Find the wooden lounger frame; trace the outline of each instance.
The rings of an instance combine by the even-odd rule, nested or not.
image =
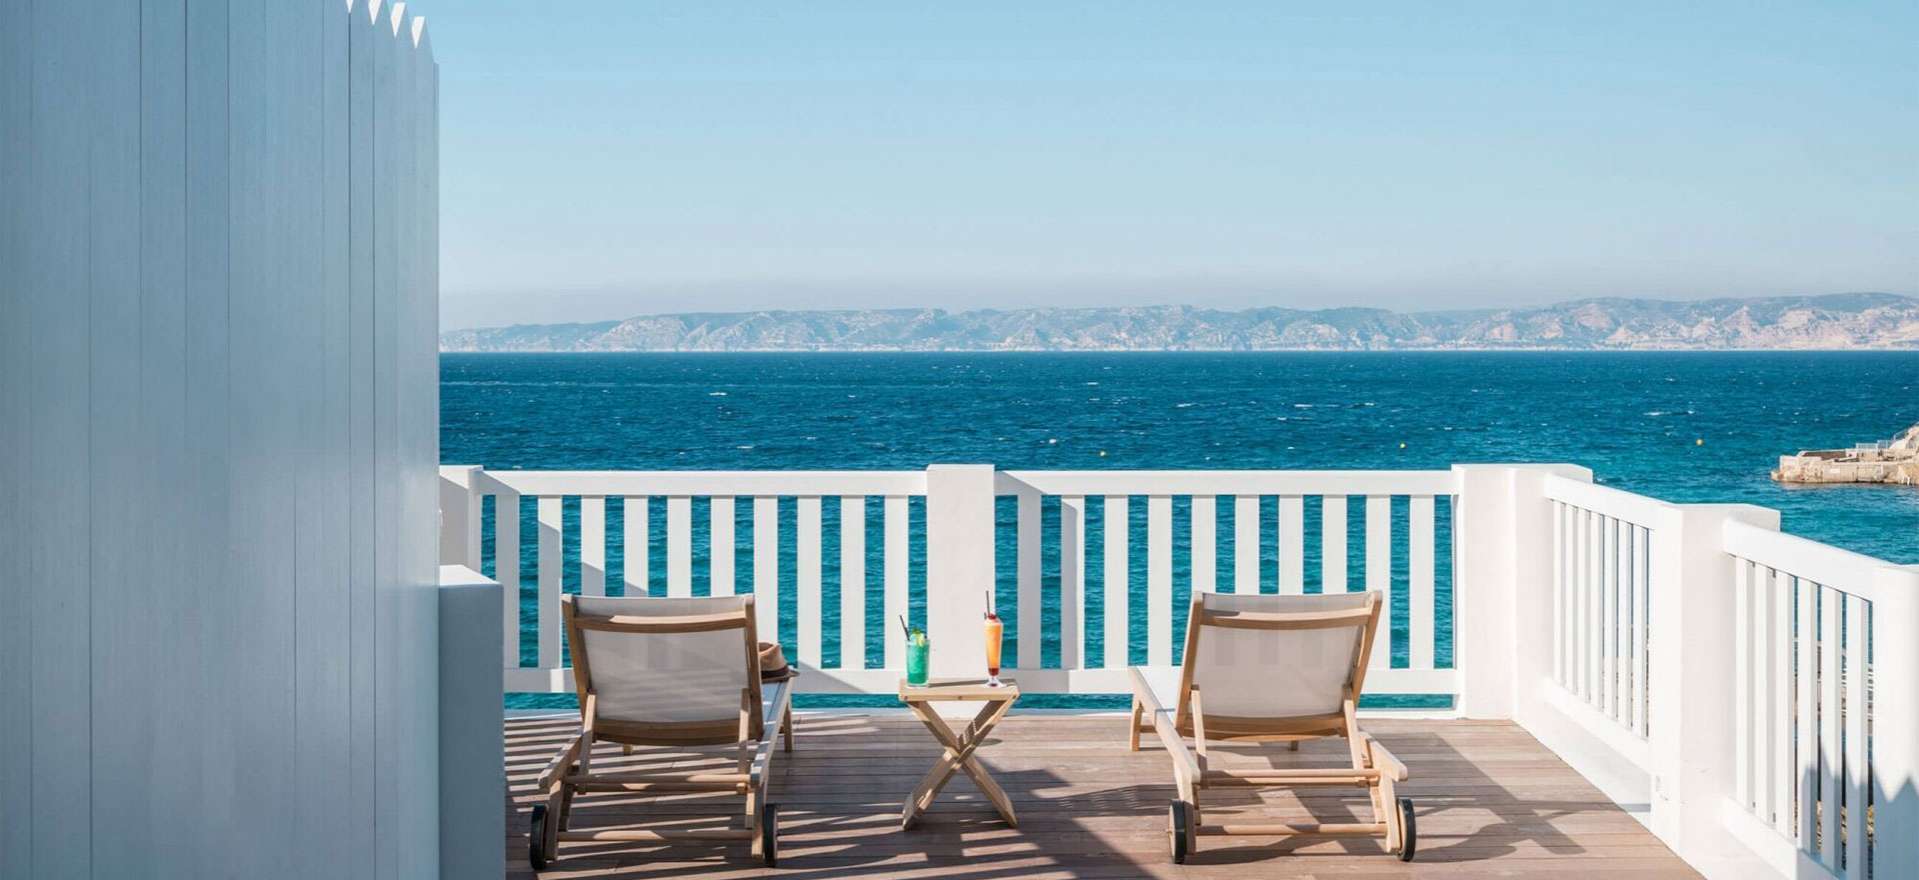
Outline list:
[[[536,870],[555,857],[561,841],[750,841],[752,853],[772,866],[777,861],[777,823],[766,799],[777,734],[783,733],[784,751],[792,751],[791,678],[765,684],[769,691],[762,692],[753,597],[748,596],[739,610],[710,615],[600,616],[581,613],[569,594],[561,602],[583,725],[539,775],[535,785],[546,794],[542,823],[537,815],[532,826],[543,838],[530,841],[529,858]],[[597,718],[597,703],[583,633],[596,631],[669,634],[728,630],[739,630],[748,686],[741,691],[737,719],[665,723],[618,721]],[[570,826],[573,799],[580,792],[734,793],[745,796],[743,827],[661,830],[629,829],[574,830]],[[590,759],[594,743],[602,741],[631,746],[737,745],[738,759],[734,772],[678,771],[593,772]]]
[[[1355,714],[1382,606],[1379,595],[1374,592],[1363,607],[1349,610],[1288,613],[1233,612],[1204,609],[1202,596],[1194,596],[1189,622],[1177,706],[1170,710],[1161,704],[1138,666],[1130,669],[1134,694],[1130,719],[1129,749],[1139,751],[1142,732],[1153,731],[1171,755],[1178,796],[1171,809],[1170,834],[1176,863],[1195,851],[1201,835],[1349,835],[1382,837],[1388,851],[1410,861],[1416,839],[1411,823],[1411,804],[1396,797],[1395,783],[1407,780],[1410,772],[1384,746],[1360,729]],[[1322,715],[1264,718],[1207,715],[1201,690],[1192,683],[1202,630],[1208,627],[1260,629],[1275,632],[1342,627],[1362,627],[1340,711]],[[1210,788],[1267,786],[1348,786],[1367,788],[1374,821],[1365,823],[1255,823],[1205,824],[1200,806],[1200,793]],[[1216,769],[1208,765],[1207,740],[1250,742],[1287,742],[1296,751],[1299,741],[1334,736],[1344,737],[1350,746],[1351,768]]]

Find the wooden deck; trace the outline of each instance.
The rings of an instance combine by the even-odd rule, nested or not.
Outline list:
[[[1368,840],[1202,838],[1200,851],[1183,867],[1171,864],[1166,829],[1172,776],[1166,754],[1154,746],[1128,753],[1123,716],[1031,713],[1008,716],[980,754],[1017,806],[1018,829],[1000,823],[968,778],[957,776],[915,831],[899,831],[901,802],[939,753],[929,733],[902,711],[800,713],[794,752],[776,758],[773,800],[782,805],[781,863],[770,871],[748,856],[744,845],[566,844],[542,877],[663,878],[997,878],[1253,877],[1697,877],[1671,851],[1524,731],[1508,723],[1385,719],[1363,725],[1411,767],[1415,777],[1400,790],[1417,801],[1418,859],[1403,864]],[[577,715],[506,720],[510,800],[505,843],[509,877],[530,879],[525,833],[532,781],[568,731],[577,729]],[[575,827],[652,823],[689,826],[741,802],[705,796],[644,800],[617,794],[583,795],[575,807]],[[1364,795],[1322,789],[1303,798],[1280,791],[1208,793],[1208,822],[1236,814],[1352,822],[1365,807]],[[1295,754],[1282,747],[1215,749],[1214,760],[1232,765],[1331,766],[1345,757],[1343,740],[1309,743]],[[688,751],[644,753],[622,760],[616,747],[596,752],[596,760],[684,766],[702,756]]]

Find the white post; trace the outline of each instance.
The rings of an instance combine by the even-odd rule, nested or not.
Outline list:
[[[927,633],[931,644],[929,674],[936,677],[984,677],[986,672],[983,628],[987,593],[995,587],[994,467],[990,465],[930,465],[926,471]]]
[[[1873,583],[1879,596],[1871,605],[1873,716],[1872,759],[1874,822],[1878,832],[1873,839],[1873,877],[1883,878],[1919,875],[1919,815],[1919,637],[1919,565],[1879,569]]]
[[[503,729],[500,723],[504,672],[498,660],[498,641],[502,615],[501,586],[467,566],[441,565],[438,592],[438,705],[440,853],[442,877],[492,877],[504,873],[504,856],[497,842],[504,815],[505,778]]]
[[[481,568],[481,527],[482,511],[478,486],[482,468],[475,466],[440,466],[440,562],[444,565],[460,565],[476,570]]]
[[[1780,517],[1777,510],[1749,505],[1690,504],[1671,507],[1666,522],[1655,523],[1649,558],[1649,744],[1651,763],[1651,829],[1692,864],[1721,863],[1732,851],[1720,820],[1722,804],[1733,793],[1735,628],[1733,564],[1722,543],[1725,524],[1734,520],[1777,531]]]
[[[1571,465],[1456,465],[1453,469],[1460,488],[1454,518],[1456,555],[1454,569],[1454,658],[1460,681],[1457,710],[1467,718],[1513,718],[1517,702],[1532,695],[1525,691],[1550,664],[1552,531],[1549,505],[1542,491],[1548,474],[1590,482],[1591,470]]]

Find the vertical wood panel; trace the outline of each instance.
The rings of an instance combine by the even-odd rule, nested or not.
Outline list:
[[[1191,590],[1195,594],[1217,590],[1216,575],[1217,549],[1216,524],[1216,497],[1209,495],[1194,495],[1190,503],[1190,562]]]
[[[692,555],[691,542],[691,497],[674,496],[667,499],[667,596],[688,597],[692,595],[691,588]]]
[[[778,499],[775,495],[753,498],[753,577],[758,639],[767,642],[779,642],[778,558],[779,554],[778,513]]]
[[[1084,664],[1084,611],[1085,549],[1084,536],[1085,502],[1082,496],[1063,496],[1060,503],[1060,583],[1061,667],[1067,669],[1081,668]]]
[[[1348,533],[1348,516],[1347,497],[1343,495],[1327,495],[1322,497],[1321,544],[1322,590],[1327,593],[1342,593],[1347,591]]]
[[[1148,663],[1152,665],[1171,665],[1172,613],[1172,500],[1170,496],[1155,495],[1148,498],[1148,523],[1147,552],[1148,556],[1147,619]]]
[[[821,550],[822,506],[819,496],[804,496],[797,499],[796,531],[797,636],[798,642],[797,658],[802,662],[820,666],[822,653],[822,554]]]
[[[606,533],[605,498],[597,496],[586,496],[581,498],[580,528],[581,594],[587,596],[604,596],[606,573]]]
[[[1104,668],[1122,668],[1128,665],[1128,651],[1130,635],[1128,599],[1128,536],[1129,530],[1128,497],[1123,495],[1107,495],[1104,500],[1103,534],[1104,554],[1103,580],[1104,618]]]
[[[90,759],[88,731],[91,585],[87,569],[91,532],[88,402],[88,162],[90,151],[89,38],[94,10],[81,3],[36,3],[34,8],[31,100],[33,203],[29,228],[30,423],[28,444],[32,463],[23,489],[36,508],[29,537],[32,633],[30,646],[32,785],[20,791],[33,806],[30,877],[86,876],[91,871]]]
[[[378,521],[374,485],[376,481],[374,339],[376,331],[374,249],[375,134],[373,46],[378,40],[374,19],[361,4],[347,19],[348,144],[347,149],[347,214],[348,408],[351,559],[350,611],[355,642],[350,674],[351,707],[351,799],[360,805],[379,800],[381,792],[378,696],[380,678],[378,570],[376,555]],[[219,4],[189,4],[188,63],[205,62],[189,69],[189,166],[215,146],[193,143],[194,131],[226,116],[225,95],[200,88],[195,80],[226,76],[224,52],[228,36],[222,19],[217,32],[202,34],[194,19],[224,16]],[[519,621],[521,538],[518,494],[505,492],[496,497],[496,575],[502,586],[505,665],[520,666]],[[353,839],[371,842],[356,854],[355,867],[363,873],[378,876],[383,809],[363,809],[351,818]],[[207,183],[189,179],[189,198]]]
[[[1281,496],[1278,501],[1276,532],[1278,563],[1278,592],[1285,594],[1300,594],[1304,592],[1304,512],[1303,497],[1295,495]]]
[[[866,533],[864,496],[842,496],[840,511],[840,581],[841,597],[840,622],[841,668],[857,670],[866,668]]]
[[[649,496],[624,496],[623,501],[623,596],[646,596],[649,592],[650,545],[649,508]]]
[[[1023,490],[1017,495],[1016,554],[1016,598],[1018,627],[1017,650],[1017,666],[1022,669],[1041,669],[1042,620],[1041,571],[1042,535],[1041,522],[1041,497],[1037,491]]]
[[[32,676],[21,671],[33,669],[33,624],[31,506],[24,488],[30,485],[32,424],[31,391],[33,384],[30,291],[33,276],[30,213],[16,206],[38,206],[33,170],[35,139],[31,121],[35,54],[32,4],[14,3],[0,10],[9,23],[0,29],[0,375],[11,379],[0,383],[0,484],[21,489],[0,493],[0,575],[0,668],[16,672],[0,677],[0,706],[13,707],[0,716],[0,791],[29,792],[33,789],[32,731],[36,726],[31,713]],[[0,798],[0,877],[32,876],[34,809],[29,797]],[[185,603],[193,585],[183,582],[176,587]]]
[[[709,595],[714,596],[729,596],[735,594],[735,533],[736,513],[733,497],[716,496],[710,499],[709,516]]]
[[[1255,495],[1237,495],[1235,499],[1235,529],[1234,555],[1235,563],[1234,592],[1241,594],[1255,594],[1259,592],[1259,562],[1260,520],[1259,498]]]
[[[1374,670],[1391,668],[1391,652],[1393,617],[1390,589],[1391,583],[1391,546],[1392,542],[1391,503],[1390,496],[1367,496],[1365,510],[1366,540],[1364,551],[1366,562],[1366,590],[1378,592],[1384,604],[1369,663]]]
[[[537,666],[549,669],[558,667],[560,654],[559,603],[563,568],[562,545],[563,509],[561,496],[541,496],[537,501],[538,545],[538,590],[536,602],[537,628]]]
[[[1433,496],[1412,496],[1409,500],[1409,565],[1408,570],[1409,604],[1410,667],[1422,669],[1433,667],[1436,620],[1435,555],[1435,504]]]

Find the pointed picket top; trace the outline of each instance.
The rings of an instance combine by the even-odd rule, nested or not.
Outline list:
[[[415,16],[412,22],[411,36],[414,47],[419,48],[424,37],[426,22],[425,16]]]
[[[380,20],[380,15],[383,4],[383,0],[367,0],[368,19],[369,23],[377,25]]]
[[[391,5],[390,23],[393,35],[397,37],[401,34],[407,5],[405,2],[396,2]]]

